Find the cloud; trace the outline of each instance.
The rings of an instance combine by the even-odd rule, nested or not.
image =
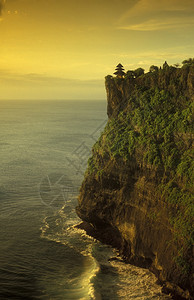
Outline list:
[[[42,74],[31,73],[29,74],[25,74],[21,76],[19,76],[18,80],[22,80],[30,84],[36,84],[48,86],[53,85],[51,86],[65,87],[63,86],[74,87],[80,87],[85,86],[83,87],[90,86],[100,86],[98,85],[102,83],[102,80],[89,80],[71,79],[67,78],[59,77],[46,76]]]
[[[113,54],[111,55],[116,55],[121,58],[126,59],[133,60],[133,59],[137,60],[137,59],[141,62],[145,63],[145,61],[148,62],[159,61],[157,62],[162,61],[168,59],[172,61],[176,60],[180,62],[184,59],[189,58],[193,52],[194,48],[194,47],[189,45],[186,45],[182,46],[165,48],[155,51],[141,51],[134,53],[127,53]]]
[[[183,1],[179,0],[162,0],[158,1],[152,0],[140,0],[124,14],[123,13],[122,17],[119,19],[123,21],[132,17],[144,16],[144,17],[148,16],[153,13],[170,12],[189,12],[194,11],[194,4],[193,0],[187,0]]]
[[[194,25],[194,0],[187,0],[183,1],[179,0],[162,0],[158,1],[152,0],[139,0],[136,4],[120,17],[118,24],[119,24],[118,28],[126,30],[147,31],[154,31],[188,27]]]
[[[2,84],[1,83],[12,86],[17,85],[27,86],[31,86],[60,87],[67,87],[65,86],[72,87],[97,87],[102,85],[103,84],[103,80],[86,80],[72,79],[60,77],[49,76],[42,74],[33,73],[25,74],[18,74],[6,71],[7,70],[0,70],[0,85]]]
[[[173,29],[189,27],[194,25],[194,21],[193,17],[191,20],[186,19],[182,19],[181,23],[180,20],[181,19],[174,19],[170,18],[165,20],[155,19],[151,19],[147,21],[141,23],[128,25],[119,27],[119,29],[129,30],[136,31],[155,31],[162,30]]]
[[[117,60],[121,62],[126,70],[133,70],[137,68],[137,67],[141,67],[148,71],[150,66],[153,65],[162,66],[162,65],[167,59],[168,65],[172,65],[176,63],[180,63],[184,60],[193,56],[194,48],[194,46],[192,46],[188,44],[189,45],[184,45],[169,47],[164,47],[159,49],[145,50],[139,48],[138,50],[134,52],[130,52],[130,49],[128,52],[110,53],[109,56],[117,57]],[[111,67],[109,73],[113,73]]]
[[[104,99],[105,97],[104,80],[82,80],[66,78],[58,77],[54,77],[36,73],[22,74],[18,74],[4,70],[0,70],[0,99],[26,99],[24,100],[33,99],[86,99]]]

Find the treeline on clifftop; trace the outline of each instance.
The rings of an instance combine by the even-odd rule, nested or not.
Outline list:
[[[100,220],[119,230],[125,244],[125,249],[137,249],[129,251],[128,256],[139,256],[143,252],[142,245],[150,244],[149,249],[145,249],[144,258],[152,250],[157,259],[152,261],[152,265],[157,269],[157,264],[162,266],[158,270],[159,279],[170,281],[185,290],[189,290],[191,295],[193,291],[193,255],[194,233],[193,227],[194,215],[193,190],[194,173],[193,150],[193,111],[194,89],[194,59],[190,59],[183,62],[182,68],[167,66],[162,69],[156,69],[146,74],[135,77],[129,77],[126,72],[125,78],[106,77],[106,85],[108,100],[108,113],[109,119],[106,126],[99,139],[93,147],[93,154],[89,161],[79,200],[78,213],[82,218],[98,227]],[[143,229],[139,229],[140,233],[138,235],[138,214],[134,212],[133,219],[136,235],[143,241],[137,241],[126,235],[133,229],[123,230],[122,220],[128,223],[132,222],[129,216],[135,201],[136,210],[138,205],[140,210],[145,209],[143,201],[147,202],[146,214],[142,220],[153,235],[153,240]],[[159,227],[158,232],[163,231],[158,224],[163,224],[170,232],[168,236],[162,238],[163,247],[167,249],[165,254],[161,253],[154,241],[155,227]],[[150,196],[146,186],[146,181],[148,186],[152,186]],[[118,217],[119,211],[124,217]],[[122,200],[118,197],[123,193]],[[125,177],[125,183],[120,179]],[[184,297],[190,299],[187,293]]]
[[[151,65],[149,69],[149,73],[157,72],[163,70],[167,70],[172,72],[174,70],[178,68],[180,68],[181,65],[178,63],[177,63],[173,65],[169,66],[166,60],[162,67],[159,67],[155,65]],[[139,77],[143,75],[144,75],[145,71],[143,68],[140,67],[134,70],[129,70],[125,73],[124,74],[124,78],[127,79],[134,79]],[[186,68],[191,66],[194,65],[194,58],[190,58],[185,60],[182,62],[182,68]],[[111,75],[107,75],[111,77],[113,76]]]

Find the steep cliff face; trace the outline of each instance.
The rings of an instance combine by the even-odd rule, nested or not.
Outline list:
[[[90,224],[95,228],[103,240],[117,247],[126,260],[137,265],[149,267],[163,283],[167,281],[166,288],[187,299],[191,298],[194,285],[193,276],[193,215],[192,184],[193,180],[192,157],[192,103],[194,92],[194,66],[188,66],[181,69],[170,68],[166,70],[146,74],[136,79],[118,79],[111,76],[106,76],[106,84],[109,120],[100,138],[93,148],[93,154],[88,163],[88,168],[81,188],[77,212],[81,219]]]

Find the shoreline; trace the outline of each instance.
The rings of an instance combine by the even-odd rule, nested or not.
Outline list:
[[[111,232],[112,227],[109,228],[104,230],[102,228],[98,230],[92,224],[85,222],[87,221],[82,221],[82,222],[74,226],[75,228],[80,229],[85,231],[87,235],[99,241],[104,244],[111,246],[117,250],[119,251],[119,257],[115,256],[107,260],[110,261],[118,261],[134,266],[139,267],[143,269],[147,269],[156,276],[157,280],[157,284],[161,286],[161,292],[171,297],[171,299],[176,300],[183,300],[188,299],[192,300],[193,299],[188,293],[184,291],[179,287],[167,281],[163,281],[163,282],[158,278],[158,274],[145,262],[140,262],[130,261],[129,257],[123,253],[122,244],[120,243],[119,245],[119,237],[117,236],[113,236],[114,234],[115,233]],[[115,239],[113,238],[116,237]]]

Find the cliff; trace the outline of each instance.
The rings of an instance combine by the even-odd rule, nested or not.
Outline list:
[[[118,248],[127,261],[134,264],[147,267],[156,274],[163,285],[165,291],[173,293],[177,299],[191,299],[193,294],[193,219],[194,213],[192,195],[193,170],[192,157],[192,104],[194,96],[194,65],[187,66],[178,69],[171,67],[151,73],[145,74],[137,78],[115,78],[111,76],[106,77],[106,85],[108,106],[107,110],[109,119],[105,128],[99,139],[93,147],[93,154],[88,163],[88,168],[80,192],[77,210],[78,215],[86,224],[90,224],[98,238]]]

